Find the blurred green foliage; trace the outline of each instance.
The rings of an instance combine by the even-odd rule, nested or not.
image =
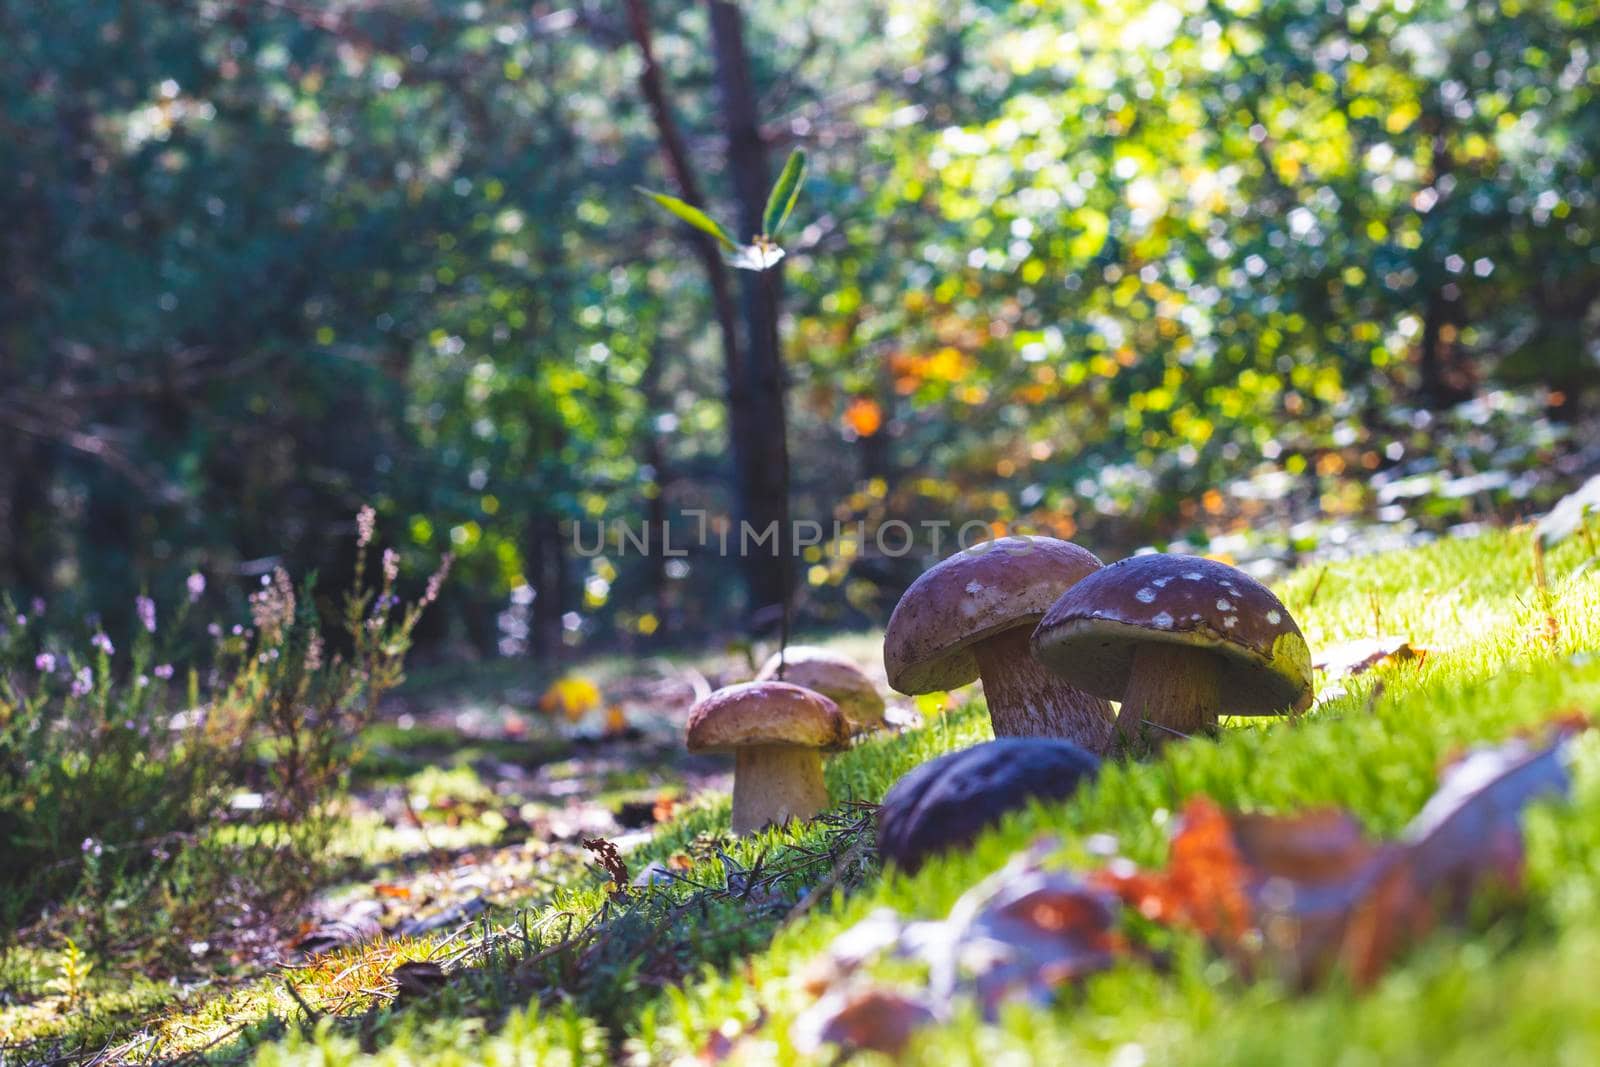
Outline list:
[[[1114,555],[1143,542],[1374,513],[1415,499],[1393,485],[1432,476],[1435,525],[1527,507],[1583,446],[1584,390],[1595,377],[1600,281],[1600,8],[1578,0],[1168,0],[863,5],[746,5],[771,145],[810,153],[804,200],[785,240],[795,517],[1025,521]],[[508,652],[595,636],[660,643],[728,624],[739,601],[732,560],[573,556],[571,522],[730,512],[720,372],[701,281],[667,220],[631,188],[662,185],[631,43],[616,5],[466,0],[375,6],[337,0],[0,3],[0,125],[8,156],[0,178],[0,585],[115,611],[146,583],[165,604],[191,569],[259,574],[279,555],[339,578],[354,562],[331,547],[357,501],[370,500],[419,564],[454,550],[462,573],[427,642]],[[657,51],[714,200],[729,203],[703,8],[656,2]],[[802,566],[802,613],[819,622],[874,616],[920,562],[820,550]],[[1513,414],[1504,436],[1483,429],[1484,408]],[[1518,475],[1459,489],[1497,466]]]

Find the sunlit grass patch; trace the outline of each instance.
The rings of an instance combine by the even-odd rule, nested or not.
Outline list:
[[[1529,532],[1509,531],[1306,570],[1279,587],[1316,648],[1350,638],[1395,632],[1428,651],[1423,659],[1388,664],[1344,683],[1347,692],[1292,722],[1234,719],[1220,739],[1170,746],[1153,762],[1112,765],[1070,801],[1017,812],[968,851],[935,859],[914,877],[877,871],[866,840],[840,836],[838,819],[729,839],[725,795],[687,797],[653,837],[625,858],[631,875],[656,862],[682,878],[616,898],[596,870],[574,856],[495,898],[465,929],[442,929],[416,941],[356,947],[171,1013],[153,1031],[164,1056],[200,1048],[233,1030],[216,1048],[230,1055],[277,1034],[262,1062],[344,1059],[364,1044],[388,1062],[510,1062],[520,1055],[570,1063],[665,1062],[721,1042],[747,1063],[798,1061],[788,1026],[812,1001],[800,976],[834,937],[874,908],[888,906],[910,917],[941,918],[963,892],[1041,834],[1060,840],[1060,862],[1085,868],[1100,862],[1084,844],[1091,834],[1114,834],[1123,854],[1144,865],[1163,861],[1173,812],[1202,792],[1227,806],[1282,813],[1327,804],[1350,809],[1372,834],[1393,834],[1418,811],[1449,754],[1573,707],[1600,710],[1600,571],[1573,545],[1550,555],[1545,589],[1539,588]],[[1247,982],[1190,934],[1159,932],[1164,970],[1129,963],[1063,992],[1052,1009],[1013,1005],[992,1025],[965,1009],[912,1046],[912,1061],[974,1063],[1019,1055],[1040,1062],[1333,1062],[1355,1047],[1383,1062],[1584,1061],[1600,1030],[1585,1021],[1599,1002],[1580,978],[1587,951],[1600,940],[1600,741],[1586,737],[1579,744],[1574,803],[1536,807],[1528,820],[1529,900],[1519,911],[1421,945],[1365,997],[1335,986],[1314,996],[1293,996],[1270,980]],[[987,710],[969,689],[952,708],[906,734],[873,736],[829,760],[825,773],[836,802],[873,802],[917,763],[990,737]],[[394,1006],[384,976],[404,957],[443,960],[451,978],[438,993]],[[410,779],[407,788],[465,805],[483,786],[460,764]],[[870,971],[882,983],[920,983],[919,965],[885,960]],[[287,977],[320,1017],[313,1022],[282,983]],[[740,895],[751,871],[779,875]],[[864,659],[872,642],[847,637]]]

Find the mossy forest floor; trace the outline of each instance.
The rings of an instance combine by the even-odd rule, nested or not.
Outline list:
[[[1285,813],[1329,804],[1352,812],[1372,834],[1393,835],[1423,806],[1447,754],[1571,710],[1600,713],[1600,564],[1580,537],[1551,551],[1539,579],[1532,531],[1520,528],[1305,569],[1277,587],[1316,650],[1353,638],[1399,633],[1429,654],[1337,681],[1341,691],[1298,720],[1231,722],[1220,740],[1173,744],[1151,761],[1112,766],[1070,801],[1018,813],[968,851],[932,862],[914,877],[878,868],[869,806],[914,764],[989,736],[979,690],[955,693],[949,708],[900,704],[924,723],[866,741],[830,762],[828,780],[840,807],[826,819],[736,842],[726,836],[728,768],[682,754],[677,738],[698,671],[716,685],[746,671],[741,656],[709,656],[694,665],[608,660],[580,667],[629,712],[630,729],[607,737],[598,725],[565,726],[530,709],[540,690],[485,678],[416,681],[369,742],[339,840],[343,873],[296,916],[219,916],[215,941],[196,944],[186,973],[151,977],[134,959],[96,958],[86,976],[67,982],[61,946],[26,947],[6,957],[0,1063],[196,1062],[345,1063],[370,1054],[387,1063],[830,1062],[795,1049],[790,1025],[815,999],[801,976],[834,937],[877,907],[915,918],[943,918],[964,891],[1043,834],[1060,839],[1052,864],[1091,867],[1090,837],[1114,834],[1123,856],[1152,867],[1164,862],[1172,815],[1197,793],[1232,808]],[[1013,1003],[990,1025],[968,1005],[914,1037],[905,1060],[946,1064],[1079,1063],[1600,1064],[1600,759],[1600,737],[1577,740],[1573,798],[1528,812],[1526,895],[1517,906],[1431,936],[1361,994],[1336,981],[1309,995],[1236,972],[1197,937],[1169,932],[1158,967],[1136,958],[1063,989],[1049,1008]],[[632,881],[658,863],[673,879],[614,895],[583,839],[617,842]],[[872,965],[873,980],[914,989],[924,977],[912,963],[891,960]],[[828,639],[880,673],[876,634]]]

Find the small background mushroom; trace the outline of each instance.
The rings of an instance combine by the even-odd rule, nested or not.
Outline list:
[[[1057,799],[1068,796],[1098,772],[1100,760],[1072,742],[1049,739],[1001,739],[951,753],[921,765],[902,777],[888,792],[878,813],[878,848],[885,861],[914,872],[930,855],[969,844],[982,830],[998,822],[1005,813],[1026,805],[1032,798]]]
[[[1214,727],[1218,714],[1258,715],[1303,710],[1313,698],[1309,648],[1290,613],[1272,592],[1243,572],[1220,562],[1198,557],[1151,554],[1126,559],[1096,572],[1064,593],[1040,622],[1032,640],[1035,656],[1055,673],[1091,693],[1123,701],[1116,728],[1123,743],[1139,733],[1141,722],[1163,727],[1150,740],[1160,742],[1160,733],[1190,735]]]
[[[911,584],[895,608],[884,635],[884,660],[891,687],[911,695],[959,688],[981,677],[995,736],[1063,737],[1099,753],[1111,737],[1112,715],[1110,704],[1054,677],[1033,659],[1028,638],[1035,624],[1062,593],[1103,566],[1092,553],[1068,542],[1046,537],[1008,537],[977,545],[936,564]]]
[[[809,689],[827,696],[837,704],[853,732],[863,732],[881,727],[884,721],[885,702],[876,685],[850,657],[829,649],[814,646],[794,645],[770,657],[756,676],[757,680],[780,680]]]
[[[732,808],[732,830],[737,834],[749,834],[767,825],[811,817],[829,807],[829,797],[822,773],[821,752],[843,747],[848,737],[845,721],[834,702],[823,695],[786,682],[755,681],[719,689],[692,707],[687,727],[687,749],[693,753],[732,752],[736,758]]]

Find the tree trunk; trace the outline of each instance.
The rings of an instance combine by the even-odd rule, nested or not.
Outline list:
[[[544,662],[558,661],[564,648],[562,616],[567,610],[565,555],[559,520],[547,511],[534,515],[530,524],[528,557],[530,573],[527,577],[535,591],[529,638],[529,649],[535,657]]]
[[[668,615],[668,579],[666,569],[666,529],[669,522],[666,506],[665,490],[669,480],[668,461],[661,434],[656,427],[656,420],[666,407],[660,394],[660,377],[663,361],[661,344],[653,345],[641,381],[641,390],[646,406],[646,423],[643,443],[644,461],[651,468],[654,490],[645,503],[647,530],[653,547],[647,556],[647,562],[652,603],[659,620],[666,622]]]
[[[1438,412],[1467,398],[1471,391],[1463,387],[1459,370],[1455,364],[1455,350],[1452,338],[1446,336],[1447,328],[1453,330],[1459,319],[1459,291],[1436,264],[1430,271],[1436,276],[1428,289],[1418,356],[1419,383],[1422,403]],[[1431,186],[1437,190],[1444,178],[1454,170],[1454,161],[1449,149],[1447,120],[1441,112],[1430,117],[1433,128]],[[1424,245],[1428,255],[1436,255],[1432,232],[1445,212],[1443,201],[1449,194],[1440,190],[1439,201],[1423,219]]]
[[[0,452],[10,459],[0,477],[0,586],[16,595],[41,594],[46,591],[47,577],[38,558],[40,517],[48,513],[47,489],[50,476],[50,447],[20,432],[0,430]]]
[[[771,467],[772,434],[780,436],[779,450],[784,455],[780,378],[778,386],[780,421],[762,421],[751,378],[745,362],[738,324],[739,313],[718,245],[710,236],[691,230],[689,240],[707,278],[723,349],[732,456],[739,520],[750,524],[759,536],[776,516],[773,510],[773,483],[788,472]],[[629,27],[641,58],[640,86],[660,136],[663,158],[681,199],[703,210],[707,205],[689,158],[687,145],[677,125],[653,49],[653,37],[645,0],[627,0]],[[740,557],[751,612],[782,600],[785,585],[783,561],[760,550]],[[770,382],[762,388],[770,394]],[[754,109],[753,99],[745,105]]]
[[[745,336],[744,357],[749,417],[745,427],[748,438],[734,448],[749,519],[760,532],[777,523],[779,561],[763,554],[746,561],[753,609],[787,604],[791,588],[791,533],[789,517],[789,463],[787,451],[786,381],[779,336],[779,311],[782,301],[782,266],[763,272],[739,271]],[[727,160],[738,206],[738,240],[748,240],[761,233],[766,198],[771,182],[767,148],[760,131],[756,88],[752,79],[740,6],[731,0],[708,0],[713,51],[727,140]]]
[[[1441,285],[1429,293],[1425,309],[1419,356],[1419,385],[1423,403],[1432,410],[1439,411],[1465,399],[1454,375],[1452,348],[1445,336],[1446,329],[1453,324],[1456,301],[1449,300]]]

